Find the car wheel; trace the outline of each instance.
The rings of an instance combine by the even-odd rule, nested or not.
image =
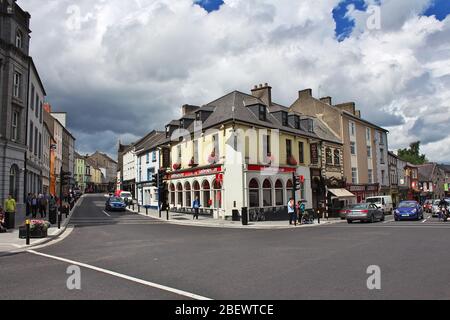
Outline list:
[[[383,214],[380,220],[382,222],[386,221],[385,220],[385,215]]]
[[[351,220],[347,220],[348,224],[352,224],[354,222]]]
[[[370,223],[375,223],[375,218],[373,214],[370,219]]]

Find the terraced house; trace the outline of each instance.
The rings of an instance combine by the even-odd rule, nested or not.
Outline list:
[[[299,113],[317,118],[322,123],[337,137],[343,145],[343,158],[344,168],[343,173],[347,190],[356,196],[357,201],[360,202],[371,196],[382,194],[389,195],[390,191],[388,159],[388,144],[387,135],[388,131],[362,118],[361,113],[353,102],[333,105],[331,97],[326,97],[319,99],[313,97],[311,88],[299,92],[299,97],[293,104],[290,109]]]
[[[315,131],[328,131],[326,126],[316,127],[314,117],[306,116],[292,111],[288,108],[272,101],[271,87],[266,84],[253,87],[251,95],[236,91],[230,93],[203,106],[183,106],[181,118],[166,125],[166,141],[160,144],[170,146],[171,166],[167,175],[169,184],[169,203],[173,211],[190,212],[194,198],[200,199],[202,213],[223,219],[232,216],[233,210],[240,210],[245,207],[254,212],[264,212],[267,219],[285,219],[286,205],[293,192],[293,174],[302,178],[301,190],[296,193],[296,198],[305,200],[308,208],[313,208],[313,195],[311,187],[311,163],[320,168],[318,149],[310,146],[316,144],[322,146],[324,141],[334,147],[336,164],[339,178],[342,172],[342,145],[334,136],[329,140],[320,137]]]

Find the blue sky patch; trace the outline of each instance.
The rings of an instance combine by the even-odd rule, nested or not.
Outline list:
[[[221,5],[224,3],[223,0],[194,0],[195,3],[203,8],[208,12],[219,10]]]
[[[435,15],[437,19],[441,21],[445,19],[448,14],[449,16],[450,12],[450,1],[448,0],[434,0],[432,5],[425,11],[424,15],[427,16],[431,16]]]

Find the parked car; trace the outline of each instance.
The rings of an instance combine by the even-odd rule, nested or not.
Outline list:
[[[383,211],[379,207],[374,204],[370,203],[360,203],[362,204],[357,204],[349,206],[346,213],[346,219],[349,224],[355,221],[365,222],[369,222],[373,223],[378,220],[379,221],[385,221],[385,215]]]
[[[126,205],[122,198],[118,197],[110,197],[106,202],[105,206],[105,210],[108,211],[125,211],[126,209]]]
[[[432,213],[432,217],[439,217],[439,210],[440,212],[439,206],[440,200],[434,200],[432,204],[432,208],[431,213]]]
[[[395,221],[406,220],[421,220],[424,218],[422,206],[416,201],[404,201],[399,204],[398,208],[394,211],[394,215]]]
[[[382,210],[385,215],[390,215],[392,214],[394,209],[393,204],[392,197],[390,196],[378,196],[374,197],[370,197],[366,198],[365,202],[374,204],[379,208]]]
[[[428,213],[432,213],[433,200],[426,200],[423,205],[423,208],[424,212]]]
[[[133,197],[131,192],[123,191],[121,192],[120,193],[120,197],[124,202],[126,205],[134,203],[133,202]]]

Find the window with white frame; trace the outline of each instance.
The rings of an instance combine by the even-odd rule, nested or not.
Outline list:
[[[370,169],[368,171],[368,183],[371,184],[373,183],[373,171],[374,170]]]
[[[354,142],[350,142],[350,146],[351,152],[352,155],[356,155],[356,143]]]
[[[371,141],[371,132],[370,128],[367,128],[366,131],[366,137],[367,141]]]
[[[367,156],[368,158],[372,158],[372,150],[371,146],[367,146]]]
[[[13,83],[13,96],[16,98],[20,98],[21,96],[21,88],[22,76],[19,72],[15,72],[14,74]]]
[[[354,122],[350,122],[349,125],[350,136],[355,136],[355,124]]]
[[[152,161],[153,163],[157,161],[157,155],[156,151],[153,151],[152,154]]]
[[[353,184],[357,184],[358,182],[358,177],[357,168],[352,168],[352,182]]]
[[[16,35],[16,37],[15,44],[17,48],[22,49],[23,41],[23,33],[19,30],[17,30]]]

